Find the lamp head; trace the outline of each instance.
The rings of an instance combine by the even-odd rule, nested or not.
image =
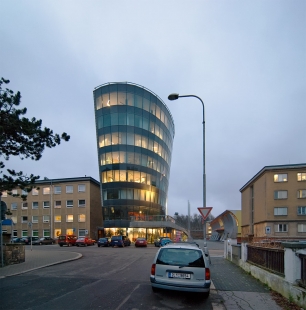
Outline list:
[[[177,100],[179,98],[179,94],[175,93],[173,93],[169,95],[168,98],[170,100]]]

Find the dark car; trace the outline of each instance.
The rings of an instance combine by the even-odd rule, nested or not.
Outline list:
[[[98,247],[109,247],[110,245],[110,239],[108,238],[99,238],[97,244]]]
[[[56,242],[56,240],[50,237],[43,237],[39,239],[31,242],[33,243],[31,244],[36,245],[42,245],[55,244]]]
[[[131,244],[131,243],[130,239],[126,236],[119,235],[117,236],[112,236],[111,239],[110,245],[113,247],[117,246],[119,247],[130,246]]]
[[[39,237],[24,237],[21,239],[23,239],[25,244],[28,245],[30,245],[31,243],[31,239],[32,241],[32,245],[34,241],[35,243],[35,241],[39,240]]]
[[[13,238],[12,242],[13,240],[13,243],[25,243],[25,240],[22,238]]]

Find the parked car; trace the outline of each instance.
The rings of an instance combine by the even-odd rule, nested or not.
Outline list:
[[[50,237],[43,237],[39,239],[32,242],[33,245],[42,245],[55,244],[56,242],[56,240]]]
[[[173,243],[171,239],[169,238],[163,238],[160,242],[160,247],[162,247],[170,243]]]
[[[88,246],[93,245],[95,244],[95,240],[92,239],[87,237],[81,237],[77,239],[75,243],[77,247],[78,246]]]
[[[179,244],[171,243],[166,246],[159,249],[156,254],[151,267],[151,273],[150,278],[152,289],[155,293],[159,289],[173,290],[191,292],[197,292],[202,293],[205,298],[209,297],[211,281],[210,275],[209,260],[203,251],[194,244]]]
[[[22,240],[23,238],[25,244],[28,245],[30,245],[31,244],[31,240],[32,240],[32,245],[35,241],[39,240],[39,237],[22,237]]]
[[[64,244],[65,245],[69,247],[70,246],[74,246],[76,242],[77,238],[77,236],[73,235],[60,235],[58,238],[58,243],[61,248]]]
[[[170,239],[169,237],[161,237],[157,239],[154,241],[155,248],[156,247],[160,247],[160,242],[163,241],[161,240],[165,238]]]
[[[13,240],[13,243],[25,243],[25,240],[22,238],[13,238],[12,242]]]
[[[111,239],[110,245],[113,247],[117,246],[119,247],[130,246],[131,244],[131,243],[130,239],[126,236],[119,235],[117,236],[112,236]]]
[[[144,238],[137,238],[135,241],[135,247],[147,247],[147,240]]]
[[[110,239],[108,238],[99,238],[97,242],[97,246],[100,247],[109,247],[110,245]]]

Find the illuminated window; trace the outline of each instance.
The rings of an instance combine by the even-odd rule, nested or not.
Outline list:
[[[34,189],[33,187],[32,192],[33,197],[34,195],[38,195],[39,193],[39,192],[35,187]]]
[[[287,174],[274,174],[274,182],[287,182],[288,178],[287,180]]]
[[[306,181],[306,172],[304,173],[297,173],[297,181]]]
[[[78,222],[85,222],[86,217],[85,214],[79,214],[78,217]]]
[[[57,215],[55,216],[54,217],[54,222],[61,222],[61,215]]]
[[[74,233],[73,229],[66,229],[66,234],[69,235],[73,235]]]
[[[59,237],[57,236],[61,235],[61,229],[55,229],[54,232],[54,236]]]
[[[43,194],[45,195],[50,194],[50,187],[44,187],[43,190]]]
[[[297,198],[306,198],[306,189],[302,189],[304,190],[298,190],[297,193]]]
[[[2,197],[7,197],[7,191],[3,191],[2,193]]]
[[[66,222],[73,222],[73,215],[66,215]]]

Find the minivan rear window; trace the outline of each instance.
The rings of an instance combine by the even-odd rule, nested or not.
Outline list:
[[[205,266],[204,259],[201,251],[194,249],[184,249],[180,248],[176,249],[170,248],[164,248],[162,249],[161,249],[156,262],[157,264],[168,265],[172,265],[204,268]]]
[[[110,239],[115,240],[122,240],[122,236],[114,236]]]

